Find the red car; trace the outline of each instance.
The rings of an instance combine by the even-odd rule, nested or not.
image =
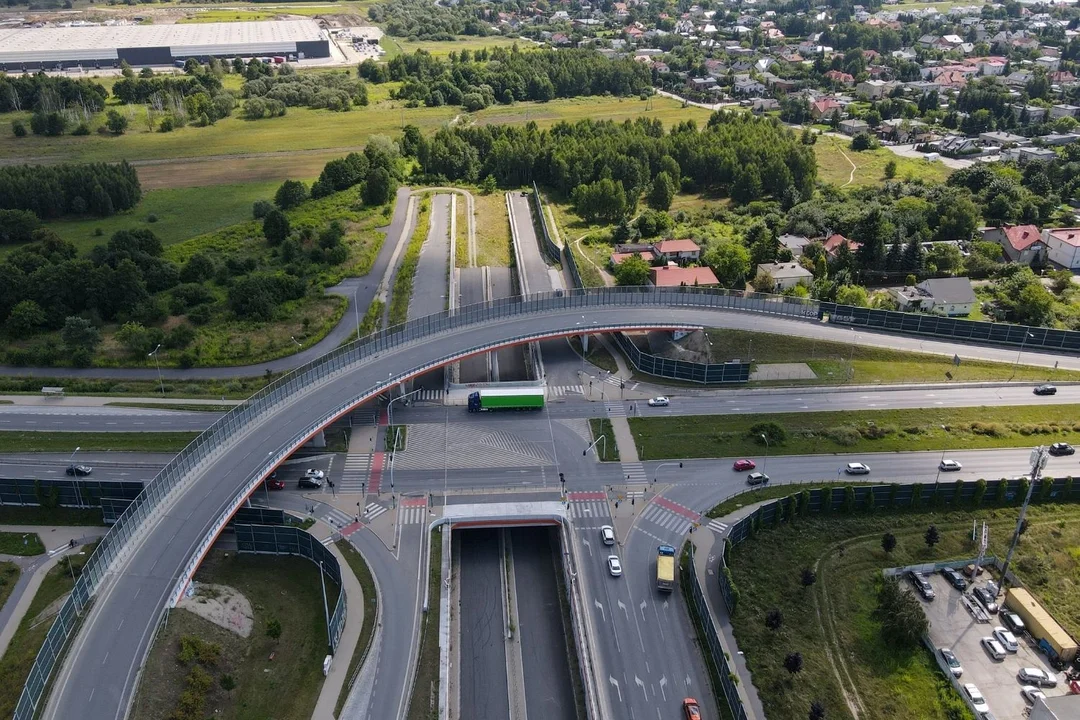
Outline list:
[[[754,461],[747,459],[741,459],[734,462],[733,467],[734,471],[746,471],[756,469],[756,464]]]
[[[283,490],[285,487],[285,483],[282,479],[270,478],[265,481],[265,483],[268,489],[273,490]]]
[[[701,720],[700,708],[696,700],[692,698],[685,698],[683,702],[683,709],[686,720]]]

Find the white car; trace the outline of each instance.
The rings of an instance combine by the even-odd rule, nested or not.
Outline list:
[[[975,684],[968,683],[963,686],[965,692],[970,699],[974,708],[977,713],[985,713],[990,711],[985,699]]]
[[[610,574],[615,577],[618,577],[622,575],[622,569],[620,559],[615,555],[610,555],[607,559],[607,563]]]
[[[1003,627],[998,626],[993,629],[993,636],[1004,648],[1008,653],[1016,653],[1018,650],[1018,645],[1015,635]]]
[[[852,462],[846,464],[845,473],[851,475],[855,475],[870,474],[870,467],[860,462]]]
[[[1040,668],[1026,667],[1018,671],[1017,678],[1020,682],[1026,685],[1033,685],[1045,687],[1057,687],[1057,677]]]
[[[1000,642],[992,637],[987,636],[980,639],[980,643],[993,660],[998,661],[1002,660],[1006,657],[1006,652]]]
[[[601,537],[604,544],[610,546],[615,544],[616,540],[615,533],[613,527],[609,525],[605,525],[600,528]]]
[[[647,402],[649,407],[667,407],[670,403],[668,398],[663,396],[659,396],[654,398],[650,398]]]
[[[961,677],[963,673],[963,669],[959,661],[953,652],[948,648],[940,648],[939,652],[943,660],[948,667],[952,675],[957,678]]]
[[[1045,699],[1045,694],[1037,688],[1033,686],[1023,686],[1021,689],[1021,693],[1025,701],[1033,705],[1040,699]]]
[[[308,469],[305,474],[306,478],[317,480],[325,480],[325,472],[320,470],[312,469]]]
[[[957,461],[949,459],[943,459],[939,464],[939,470],[943,472],[959,471],[962,470],[962,464]]]

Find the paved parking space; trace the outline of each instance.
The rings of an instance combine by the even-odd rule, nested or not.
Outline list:
[[[998,720],[1023,720],[1027,705],[1020,693],[1021,684],[1017,679],[1017,673],[1021,667],[1035,667],[1054,673],[1042,654],[1036,650],[1029,637],[1018,638],[1019,652],[1007,654],[1003,661],[994,661],[980,645],[981,638],[991,635],[994,628],[1001,625],[996,614],[989,617],[989,622],[980,622],[967,607],[961,593],[955,589],[939,574],[934,573],[929,578],[937,598],[931,602],[921,601],[930,622],[930,638],[936,648],[947,647],[952,649],[963,668],[963,674],[958,683],[974,683],[983,694],[990,710]],[[1060,673],[1056,673],[1059,683],[1056,688],[1043,688],[1043,692],[1049,697],[1066,694],[1067,688]],[[979,607],[974,598],[969,598],[972,607]]]

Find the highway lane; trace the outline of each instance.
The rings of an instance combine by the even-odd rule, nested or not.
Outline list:
[[[105,481],[149,481],[174,455],[170,453],[138,453],[97,451],[93,452],[78,452],[75,458],[76,464],[92,466],[94,472],[86,479]],[[66,473],[72,453],[35,453],[31,454],[0,454],[0,477],[13,478],[62,479],[70,478]]]
[[[485,528],[457,532],[453,540],[460,553],[460,602],[459,671],[460,717],[478,720],[504,720],[510,716],[508,689],[504,610],[506,595],[503,579],[500,535],[503,530]]]
[[[46,406],[34,405],[0,405],[0,430],[92,432],[143,432],[184,431],[201,432],[220,417],[220,413],[163,410],[101,406],[90,407],[69,405]]]

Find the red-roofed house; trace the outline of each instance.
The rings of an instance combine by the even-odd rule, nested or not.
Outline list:
[[[854,253],[862,244],[851,240],[840,234],[836,233],[827,238],[823,244],[825,250],[830,257],[835,257],[840,245],[847,244],[850,250]]]
[[[1048,247],[1042,241],[1042,235],[1040,229],[1033,225],[1025,225],[1015,226],[1007,225],[1003,227],[986,228],[982,233],[984,240],[1000,244],[1003,249],[1004,256],[1010,261],[1020,263],[1029,266],[1041,259],[1046,260]]]
[[[609,260],[612,267],[619,265],[626,259],[634,255],[638,255],[648,263],[651,264],[654,258],[651,251],[639,251],[637,252],[620,252],[612,253]]]
[[[840,84],[850,86],[854,84],[854,77],[847,73],[836,70],[831,70],[823,74],[825,77],[831,81]]]
[[[690,239],[681,239],[679,240],[664,240],[653,245],[653,253],[661,260],[665,262],[675,261],[681,264],[687,262],[698,262],[700,255],[700,247]]]
[[[823,118],[830,117],[834,111],[842,111],[840,103],[834,99],[830,98],[820,100],[816,101],[811,104],[811,115],[815,120],[819,120]]]
[[[685,268],[674,265],[650,268],[650,283],[657,287],[702,286],[712,286],[719,285],[719,281],[708,267],[689,267]]]
[[[1042,241],[1047,247],[1049,260],[1063,267],[1071,270],[1080,269],[1080,228],[1057,228],[1043,230]]]

